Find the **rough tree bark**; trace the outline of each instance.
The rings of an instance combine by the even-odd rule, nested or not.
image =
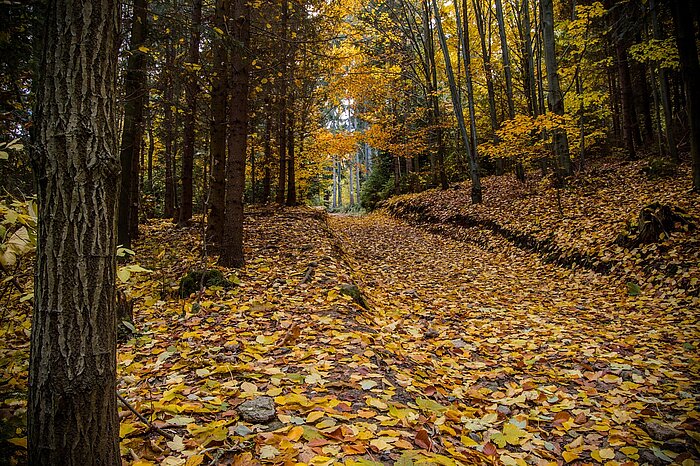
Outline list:
[[[34,115],[32,161],[36,180],[39,208],[34,304],[31,339],[28,412],[28,448],[30,465],[121,465],[118,443],[119,431],[116,404],[116,335],[115,280],[116,226],[119,184],[118,133],[115,119],[118,33],[118,3],[114,0],[49,0],[46,9],[44,37],[36,84],[36,104]]]
[[[229,151],[226,169],[227,180],[224,230],[219,260],[219,264],[228,267],[240,267],[244,265],[243,239],[243,199],[245,187],[245,166],[247,151],[249,66],[247,54],[250,34],[250,10],[246,0],[232,0],[230,16],[233,34],[233,44],[230,61],[231,70],[230,87],[229,127],[230,131],[228,143]]]
[[[147,0],[135,0],[133,8],[130,43],[130,50],[124,84],[125,91],[124,120],[120,151],[120,158],[122,169],[120,198],[119,203],[118,242],[128,248],[138,232],[138,197],[139,161],[144,128],[144,108],[147,91],[146,54],[138,49],[144,45],[146,37],[147,7]]]

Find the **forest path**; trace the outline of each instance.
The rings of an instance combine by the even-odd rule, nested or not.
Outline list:
[[[409,390],[445,403],[465,402],[473,418],[449,425],[462,432],[462,443],[499,447],[500,455],[533,463],[540,459],[644,461],[663,462],[678,454],[693,455],[688,432],[697,432],[698,360],[691,343],[700,336],[695,311],[677,306],[672,299],[627,295],[624,284],[589,271],[577,271],[543,263],[537,256],[507,245],[501,251],[486,251],[475,246],[437,235],[378,213],[366,217],[332,216],[328,222],[350,256],[358,284],[369,297],[382,345],[408,361],[397,369],[397,380],[410,381]]]

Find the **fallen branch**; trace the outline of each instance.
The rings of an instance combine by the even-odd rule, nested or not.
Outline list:
[[[152,423],[144,416],[140,413],[124,398],[117,391],[117,397],[140,421],[146,425],[152,430],[171,441],[174,439],[174,435],[156,426]]]

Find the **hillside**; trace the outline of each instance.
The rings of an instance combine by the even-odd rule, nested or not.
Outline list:
[[[458,184],[447,190],[432,190],[393,198],[384,204],[390,214],[403,219],[424,224],[431,229],[489,249],[500,249],[504,240],[528,250],[535,251],[545,260],[567,266],[580,267],[611,275],[612,279],[639,286],[646,295],[659,294],[670,297],[699,297],[700,290],[700,196],[688,191],[689,169],[681,170],[672,177],[650,178],[644,174],[645,162],[601,161],[575,178],[567,188],[558,190],[532,172],[526,183],[520,183],[511,176],[489,177],[484,179],[484,203],[475,205],[470,203],[470,183]],[[625,245],[620,235],[635,236],[640,210],[655,203],[676,207],[684,213],[689,225],[677,223],[662,234],[658,241],[636,245]]]

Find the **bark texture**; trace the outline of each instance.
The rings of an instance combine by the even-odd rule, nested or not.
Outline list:
[[[248,118],[248,90],[249,82],[247,53],[249,41],[250,10],[245,0],[233,0],[231,7],[232,28],[235,44],[231,52],[231,77],[230,81],[231,95],[229,114],[229,151],[226,170],[227,177],[226,198],[226,211],[223,238],[219,261],[220,265],[231,267],[240,267],[244,265],[243,239],[243,200],[245,184],[245,164],[247,152]]]
[[[119,169],[115,113],[118,9],[116,0],[52,0],[47,3],[42,55],[38,72],[32,159],[37,184],[39,207],[37,259],[30,359],[28,415],[29,465],[121,465],[118,444],[119,430],[116,406],[116,351],[115,264]]]

